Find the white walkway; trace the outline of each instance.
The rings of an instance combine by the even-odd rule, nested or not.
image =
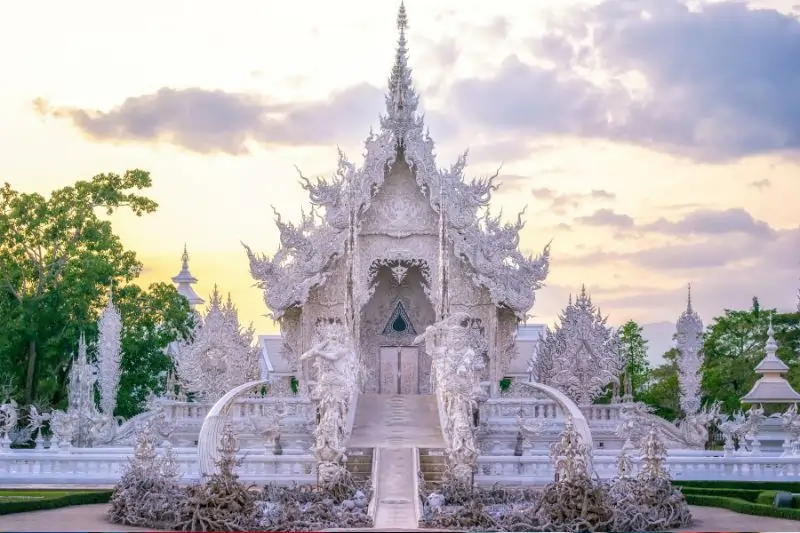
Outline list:
[[[417,474],[414,468],[413,447],[440,448],[444,447],[440,429],[435,397],[428,395],[362,395],[359,399],[352,435],[349,443],[351,447],[376,447],[377,479],[373,481],[376,488],[376,501],[375,528],[380,530],[395,529],[415,529],[417,525],[414,509],[414,501],[417,496],[414,492],[414,481]]]

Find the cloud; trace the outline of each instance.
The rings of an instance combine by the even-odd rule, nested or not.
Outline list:
[[[742,233],[734,231],[728,234],[718,234],[702,241],[690,242],[679,242],[649,247],[631,252],[621,252],[605,250],[594,250],[586,253],[554,258],[557,263],[576,266],[596,266],[600,264],[626,263],[641,268],[654,271],[691,271],[702,272],[706,270],[717,273],[717,269],[739,265],[748,265],[759,264],[761,270],[753,268],[751,275],[768,278],[780,271],[794,272],[795,278],[800,257],[800,228],[790,230],[773,230],[772,237],[767,239],[757,235]],[[764,272],[769,272],[769,276],[764,276]]]
[[[591,215],[576,218],[575,221],[583,225],[598,226],[606,226],[620,228],[629,228],[634,226],[634,219],[628,215],[623,214],[619,214],[610,209],[603,208],[596,211]]]
[[[163,88],[155,93],[128,98],[116,108],[105,111],[53,106],[41,99],[34,100],[34,108],[39,114],[52,116],[70,121],[87,136],[98,141],[167,142],[197,153],[223,153],[235,155],[248,153],[248,141],[264,145],[327,145],[341,143],[365,136],[371,123],[375,122],[383,100],[383,91],[367,84],[360,84],[334,94],[326,101],[297,104],[276,103],[255,95],[197,88],[181,89]]]
[[[687,214],[677,220],[669,220],[662,217],[653,222],[645,224],[636,224],[633,218],[629,215],[617,213],[610,209],[603,208],[596,211],[591,215],[576,218],[575,222],[583,225],[609,227],[620,229],[634,229],[640,233],[648,232],[679,236],[715,236],[735,234],[741,234],[758,238],[769,240],[776,236],[776,231],[763,221],[754,219],[750,213],[741,208],[734,208],[723,210],[698,209]]]
[[[548,210],[556,214],[563,214],[570,210],[576,209],[588,202],[600,202],[614,200],[616,195],[608,191],[598,189],[592,190],[587,193],[560,193],[552,189],[551,188],[535,188],[531,190],[535,200],[548,203]]]
[[[754,219],[746,210],[739,208],[733,208],[725,210],[698,210],[688,214],[678,221],[670,221],[664,218],[660,218],[654,222],[638,227],[642,230],[677,235],[721,235],[733,233],[739,233],[756,237],[771,239],[775,235],[775,231],[766,222]]]
[[[731,1],[703,3],[700,9],[690,9],[683,0],[608,0],[589,8],[578,9],[551,26],[551,31],[532,42],[532,50],[541,59],[550,60],[557,68],[547,68],[524,63],[516,56],[508,57],[491,78],[462,80],[452,87],[453,102],[465,118],[501,130],[514,129],[532,135],[565,135],[618,140],[704,161],[729,160],[756,154],[797,151],[800,147],[800,71],[795,65],[800,47],[800,20],[773,9],[751,9],[745,2]],[[587,69],[610,76],[610,81],[598,85],[575,73]],[[629,80],[634,73],[644,80],[644,88],[632,86]],[[591,27],[591,43],[585,43]]]
[[[771,185],[771,183],[769,179],[765,178],[760,180],[754,181],[749,184],[750,186],[760,190],[769,188]]]

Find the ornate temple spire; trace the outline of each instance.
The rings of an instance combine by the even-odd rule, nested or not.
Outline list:
[[[116,405],[118,388],[121,376],[121,361],[122,357],[121,344],[122,323],[120,314],[113,302],[113,296],[110,290],[106,307],[97,322],[98,332],[97,363],[98,380],[100,389],[100,403],[101,411],[108,415],[113,415]]]
[[[388,84],[388,91],[386,97],[387,114],[385,126],[389,127],[396,135],[398,142],[403,143],[403,134],[414,121],[418,103],[418,96],[413,86],[411,71],[408,65],[408,53],[406,35],[406,31],[408,27],[408,21],[405,6],[401,1],[397,17],[397,26],[399,33],[395,58]]]
[[[176,284],[178,293],[184,296],[188,301],[192,307],[204,303],[204,300],[196,293],[192,287],[198,280],[190,273],[188,263],[189,257],[186,245],[185,244],[182,256],[182,269],[177,275],[172,278],[172,282]]]
[[[701,405],[701,384],[702,378],[701,369],[703,358],[701,353],[702,343],[703,324],[699,316],[692,308],[691,287],[689,284],[687,296],[687,308],[679,317],[676,328],[677,332],[676,338],[677,342],[676,346],[679,352],[678,360],[680,395],[680,405],[685,416],[690,416],[699,412]]]

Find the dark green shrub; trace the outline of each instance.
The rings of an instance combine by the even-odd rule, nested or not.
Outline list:
[[[24,499],[9,501],[0,501],[0,515],[59,508],[68,506],[92,504],[109,503],[112,494],[112,490],[92,491],[77,491],[64,494],[63,490],[53,491],[53,497],[48,497],[45,491],[38,490],[27,492],[21,489],[13,494],[23,497],[30,493],[32,499]]]

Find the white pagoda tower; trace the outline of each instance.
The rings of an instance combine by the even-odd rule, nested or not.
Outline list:
[[[776,356],[777,344],[774,337],[774,330],[770,319],[768,331],[768,339],[765,346],[766,356],[754,369],[761,377],[747,394],[741,398],[742,403],[749,404],[791,404],[800,401],[800,394],[794,390],[782,374],[789,371],[789,367]]]
[[[185,244],[182,256],[182,267],[179,273],[175,276],[171,278],[172,282],[176,284],[178,293],[184,296],[193,308],[198,305],[203,304],[204,300],[196,293],[192,286],[199,280],[190,274],[188,263],[189,257],[186,245]]]
[[[774,331],[771,319],[768,330],[768,338],[765,346],[766,356],[755,368],[755,372],[761,376],[748,393],[740,399],[743,404],[750,404],[754,406],[766,404],[787,404],[794,405],[800,402],[800,396],[782,375],[790,369],[787,365],[776,356],[777,344],[774,337]],[[783,449],[784,453],[788,450],[789,440],[780,418],[767,417],[758,431],[758,445],[760,450],[772,452],[777,452]]]

